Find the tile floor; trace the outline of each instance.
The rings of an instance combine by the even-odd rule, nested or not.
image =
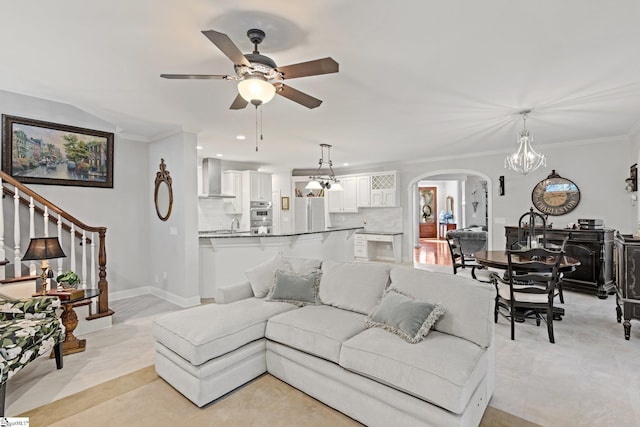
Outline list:
[[[556,344],[549,344],[544,324],[537,328],[533,321],[516,325],[516,341],[509,340],[509,322],[501,317],[495,329],[496,353],[496,389],[490,405],[545,426],[611,426],[620,427],[640,425],[640,345],[640,322],[632,320],[631,341],[624,340],[622,326],[616,322],[614,297],[602,300],[589,295],[565,291],[566,317],[555,324]],[[6,414],[10,416],[55,400],[153,363],[153,342],[150,323],[159,315],[179,308],[151,295],[111,302],[116,313],[113,328],[84,335],[87,340],[87,352],[66,356],[64,369],[57,371],[53,360],[41,358],[16,375],[7,385]],[[451,273],[450,266],[428,266],[433,269]]]

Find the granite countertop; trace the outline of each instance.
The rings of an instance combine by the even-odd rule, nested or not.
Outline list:
[[[404,233],[402,232],[382,231],[362,230],[355,232],[358,234],[365,234],[384,235],[399,235]]]
[[[251,237],[264,237],[268,238],[273,237],[281,237],[296,236],[312,234],[326,233],[340,231],[360,230],[364,227],[329,227],[325,229],[316,231],[298,231],[276,234],[255,234],[245,231],[239,231],[231,233],[227,230],[219,230],[199,231],[199,238],[228,238]]]

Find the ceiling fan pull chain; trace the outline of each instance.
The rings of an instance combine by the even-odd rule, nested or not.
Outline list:
[[[263,112],[262,103],[260,106],[260,139],[262,142],[263,138]]]
[[[256,143],[255,151],[258,152],[258,105],[255,105],[255,145]]]

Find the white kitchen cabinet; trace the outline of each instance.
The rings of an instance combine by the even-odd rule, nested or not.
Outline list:
[[[242,172],[240,171],[228,170],[223,172],[222,183],[222,193],[226,195],[232,195],[236,198],[225,198],[226,212],[234,214],[242,214],[242,198],[243,194],[242,189]]]
[[[358,234],[354,234],[354,258],[362,260],[368,260],[368,246],[367,239],[366,235]]]
[[[371,179],[369,175],[356,176],[357,194],[357,207],[371,207]]]
[[[254,171],[243,171],[244,177],[243,184],[247,184],[248,193],[250,201],[272,201],[272,177],[270,173]]]
[[[327,205],[330,213],[357,213],[358,209],[357,198],[357,192],[356,177],[338,177],[338,179],[343,188],[343,191],[333,191],[325,190],[325,197],[327,197]]]
[[[396,206],[396,171],[388,172],[373,174],[371,176],[371,207],[389,207]]]
[[[363,233],[358,233],[354,235],[354,258],[361,260],[374,261],[389,261],[397,263],[402,263],[401,245],[402,241],[402,233],[383,233],[365,232]]]

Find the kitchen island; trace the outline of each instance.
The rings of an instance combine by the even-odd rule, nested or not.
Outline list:
[[[316,231],[298,231],[275,234],[258,235],[240,231],[233,232],[216,230],[199,232],[200,298],[214,298],[217,287],[241,283],[246,281],[245,271],[269,259],[280,251],[284,256],[314,258],[325,260],[354,261],[353,240],[355,232],[364,227],[335,227]]]

